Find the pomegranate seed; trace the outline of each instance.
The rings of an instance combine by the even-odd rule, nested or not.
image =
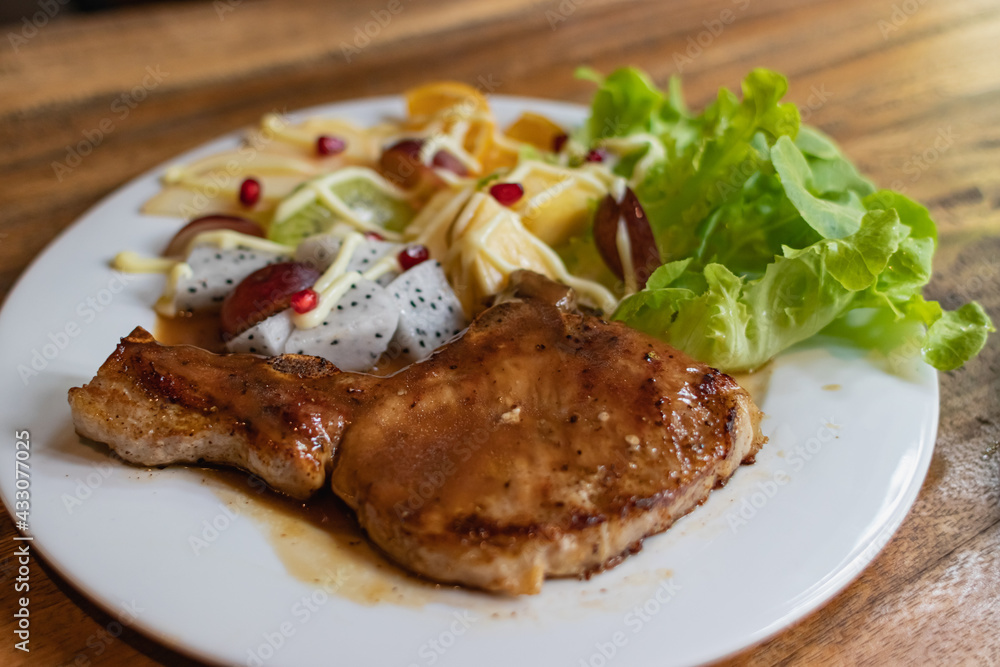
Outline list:
[[[593,149],[589,151],[586,157],[586,162],[603,162],[607,156],[607,152],[602,149],[598,148],[599,149]]]
[[[290,302],[291,307],[299,314],[304,314],[314,309],[318,303],[318,294],[313,288],[307,288],[292,295]]]
[[[568,139],[568,134],[560,134],[554,137],[552,146],[553,152],[558,153],[562,150],[566,143]]]
[[[490,187],[490,194],[501,204],[505,206],[510,206],[522,198],[524,194],[524,190],[521,184],[517,183],[498,183]]]
[[[247,178],[241,184],[239,192],[239,199],[242,204],[247,207],[251,207],[259,201],[261,194],[261,185],[255,178]]]
[[[374,240],[381,241],[385,240],[383,236],[377,232],[371,231],[364,232],[364,237],[369,240]]]
[[[347,145],[345,140],[339,137],[325,135],[318,137],[316,146],[318,154],[322,156],[335,155],[344,151]]]
[[[400,264],[401,268],[405,271],[429,259],[429,251],[427,247],[423,245],[416,244],[410,245],[405,248],[398,254],[397,258]]]

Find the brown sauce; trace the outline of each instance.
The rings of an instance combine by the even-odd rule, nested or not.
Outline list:
[[[196,469],[204,484],[237,516],[252,521],[264,536],[290,576],[335,596],[363,605],[389,604],[418,609],[429,604],[446,604],[498,619],[533,617],[524,599],[432,582],[407,572],[395,564],[371,543],[357,522],[352,511],[327,488],[306,502],[297,501],[267,489],[260,480],[239,471],[215,468]],[[621,611],[637,591],[645,591],[674,576],[673,570],[658,568],[628,575],[613,588],[580,589],[572,604],[557,612],[559,616],[567,619],[582,618],[592,609]]]
[[[442,595],[459,588],[430,582],[409,574],[394,564],[372,545],[356,521],[352,511],[327,489],[304,504],[267,489],[260,480],[236,471],[204,468],[202,481],[237,515],[251,520],[262,532],[289,574],[303,582],[357,603],[368,605],[387,603],[415,607],[442,600]]]
[[[160,342],[169,345],[179,345],[183,344],[194,345],[213,352],[225,352],[225,346],[221,334],[218,311],[197,314],[183,313],[171,318],[158,315],[153,336]]]

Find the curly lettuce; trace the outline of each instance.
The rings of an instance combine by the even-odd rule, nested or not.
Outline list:
[[[582,139],[588,143],[640,134],[661,143],[663,157],[639,170],[645,150],[622,156],[615,170],[627,179],[643,205],[665,264],[652,274],[645,289],[624,299],[612,317],[679,347],[695,357],[730,372],[757,368],[785,349],[830,327],[864,345],[899,344],[901,337],[886,332],[917,329],[923,360],[940,370],[956,369],[978,353],[995,327],[981,306],[971,302],[951,312],[923,298],[937,241],[936,228],[926,209],[899,193],[877,188],[863,177],[827,136],[801,123],[797,107],[782,101],[788,80],[774,72],[757,68],[742,83],[742,100],[725,88],[700,115],[687,110],[676,77],[664,93],[641,71],[625,67],[603,78],[589,70],[579,73],[599,83]],[[879,341],[872,340],[873,329],[843,326],[850,312],[871,310],[870,320],[880,322]]]

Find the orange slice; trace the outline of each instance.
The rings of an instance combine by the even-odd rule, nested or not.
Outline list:
[[[500,169],[512,169],[517,165],[519,158],[519,152],[507,142],[499,141],[491,137],[487,149],[479,159],[482,167],[482,174],[489,174]]]
[[[567,134],[562,128],[544,116],[531,112],[525,112],[505,132],[507,137],[529,144],[541,150],[552,151],[557,137]]]
[[[482,164],[489,153],[493,142],[493,135],[496,130],[495,124],[492,120],[484,119],[476,119],[471,122],[464,136],[463,144],[463,148],[478,161]]]
[[[409,116],[429,116],[459,105],[468,105],[469,112],[480,111],[489,111],[489,106],[485,97],[476,89],[466,84],[452,81],[446,81],[427,84],[410,90],[406,94]]]
[[[467,127],[461,139],[463,147],[472,157],[482,164],[490,152],[496,127],[492,117],[486,97],[473,87],[459,82],[446,81],[427,84],[406,92],[407,105],[410,118],[403,124],[406,129],[422,129],[431,118],[443,123],[443,129],[447,132],[460,122],[467,122]]]

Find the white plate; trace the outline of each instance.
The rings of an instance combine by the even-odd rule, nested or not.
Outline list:
[[[134,627],[197,658],[224,663],[282,665],[568,665],[688,665],[716,659],[762,640],[819,607],[855,578],[889,540],[915,499],[929,464],[937,427],[938,401],[936,372],[914,359],[885,364],[862,352],[814,343],[796,348],[775,361],[766,398],[764,429],[771,439],[754,465],[741,468],[728,485],[667,533],[648,539],[642,552],[589,581],[549,581],[540,595],[510,600],[470,592],[440,591],[428,605],[413,607],[384,603],[366,607],[333,594],[306,617],[297,601],[318,591],[287,572],[259,523],[235,518],[199,556],[188,540],[220,515],[220,501],[196,470],[178,469],[148,472],[114,462],[104,450],[83,444],[72,432],[66,390],[89,380],[120,338],[137,325],[154,326],[152,305],[163,283],[157,276],[116,277],[107,262],[121,248],[156,254],[180,223],[138,215],[140,204],[157,191],[158,168],[111,195],[62,234],[32,265],[9,296],[0,317],[3,400],[0,405],[6,473],[0,477],[3,502],[13,509],[15,430],[31,433],[31,533],[35,547],[62,576],[116,616],[126,604],[140,611],[123,615]],[[569,124],[581,122],[584,110],[570,105],[497,96],[492,105],[505,123],[527,107]],[[404,110],[399,98],[378,98],[307,110],[367,123]],[[235,145],[235,134],[178,158],[182,162]],[[34,362],[38,375],[21,376]],[[457,621],[465,609],[476,620]]]

